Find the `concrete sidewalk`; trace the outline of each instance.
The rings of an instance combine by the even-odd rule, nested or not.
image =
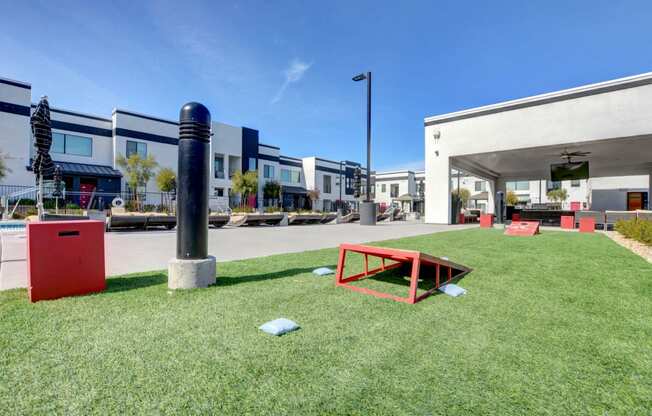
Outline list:
[[[344,242],[360,243],[405,237],[473,227],[478,225],[437,225],[403,221],[397,222],[380,223],[374,227],[361,226],[357,224],[317,225],[278,227],[229,227],[209,230],[209,254],[217,256],[218,262],[317,249],[335,247]],[[108,276],[147,271],[167,269],[167,262],[176,255],[176,232],[172,231],[147,231],[115,232],[105,233],[106,271]],[[0,267],[0,290],[27,286],[26,243],[24,233],[2,233],[2,253]]]

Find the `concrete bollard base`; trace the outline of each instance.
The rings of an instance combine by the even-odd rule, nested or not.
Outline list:
[[[179,259],[175,258],[170,260],[168,266],[168,289],[183,289],[204,288],[216,283],[216,258],[213,256],[209,256],[205,259]]]

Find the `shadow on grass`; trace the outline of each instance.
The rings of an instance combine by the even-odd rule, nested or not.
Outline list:
[[[284,278],[306,273],[310,273],[318,267],[327,267],[335,271],[336,269],[336,265],[328,265],[324,266],[315,266],[304,268],[295,268],[260,274],[243,276],[221,276],[218,271],[217,283],[213,287],[227,286],[248,283]],[[334,274],[323,276],[320,278],[333,278]],[[320,277],[315,275],[315,279]]]
[[[153,274],[140,275],[129,277],[110,278],[106,279],[106,289],[101,293],[112,293],[138,289],[163,284],[167,282],[167,275],[163,273],[151,273]]]

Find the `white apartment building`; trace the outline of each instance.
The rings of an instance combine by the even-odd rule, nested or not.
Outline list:
[[[589,173],[576,176],[590,179],[586,182],[562,183],[553,186],[569,187],[568,204],[587,202],[587,209],[649,209],[649,196],[652,192],[652,110],[649,105],[652,95],[652,72],[638,75],[444,114],[424,118],[424,146],[427,183],[426,192],[426,223],[451,223],[450,177],[453,169],[459,169],[487,180],[488,212],[493,213],[495,209],[495,197],[498,191],[505,193],[509,182],[523,182],[522,186],[514,185],[516,193],[534,203],[546,201],[544,184],[536,181],[551,177],[551,166],[562,163],[583,162]],[[611,188],[605,193],[598,192],[602,186]],[[614,189],[616,181],[623,185]]]
[[[121,109],[114,109],[110,118],[56,108],[56,97],[50,97],[53,144],[50,152],[53,159],[62,169],[66,190],[76,194],[91,193],[98,195],[96,207],[107,207],[115,195],[127,189],[123,173],[117,163],[117,157],[137,153],[142,156],[153,155],[160,168],[177,169],[179,122]],[[261,143],[258,130],[213,121],[210,146],[212,159],[209,186],[211,209],[225,207],[239,199],[237,195],[233,195],[231,178],[236,171],[258,171],[259,193],[247,203],[262,207],[264,183],[273,180],[282,184],[284,207],[309,208],[310,202],[307,195],[309,190],[319,189],[321,193],[316,208],[328,210],[334,209],[336,199],[355,204],[353,193],[353,172],[358,163],[347,161],[335,162],[315,157],[297,158],[281,155],[279,147]],[[0,185],[0,194],[10,193],[18,187],[34,186],[35,178],[31,171],[31,160],[34,154],[33,141],[29,119],[38,97],[31,97],[31,84],[0,78],[0,149],[10,170]],[[159,192],[156,182],[153,178],[138,191]],[[72,202],[84,202],[77,195]]]

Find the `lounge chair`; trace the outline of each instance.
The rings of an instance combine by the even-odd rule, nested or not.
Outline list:
[[[322,219],[321,222],[322,224],[326,224],[335,221],[337,218],[337,214],[335,213],[326,213],[322,215]]]

